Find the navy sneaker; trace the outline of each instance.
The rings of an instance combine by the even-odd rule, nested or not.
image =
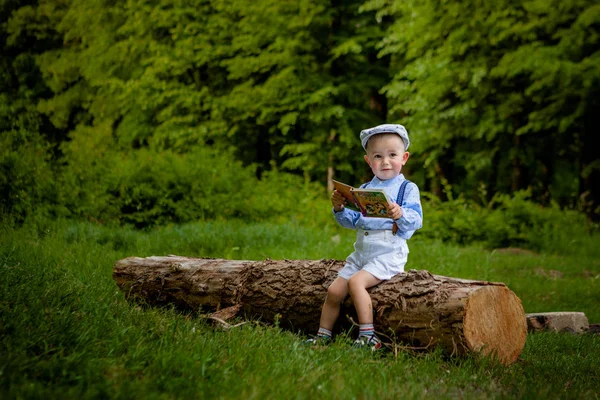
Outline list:
[[[302,343],[306,346],[316,346],[327,345],[331,342],[331,338],[323,336],[316,336],[305,341]]]
[[[353,347],[358,348],[367,348],[374,352],[380,350],[383,346],[379,338],[374,335],[370,336],[360,336],[353,342]]]

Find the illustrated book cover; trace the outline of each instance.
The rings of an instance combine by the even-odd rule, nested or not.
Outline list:
[[[361,212],[363,216],[368,217],[389,218],[387,209],[387,205],[392,203],[389,198],[383,190],[384,189],[365,189],[355,188],[351,186],[335,180],[333,180],[334,188],[345,197],[347,201],[345,207]]]

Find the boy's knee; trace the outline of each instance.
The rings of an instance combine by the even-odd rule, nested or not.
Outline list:
[[[334,285],[330,285],[327,291],[327,299],[334,302],[338,303],[342,303],[345,298],[347,294],[347,291],[337,286]]]
[[[360,278],[356,275],[354,275],[349,279],[348,284],[349,291],[352,291],[358,289],[364,288],[364,284]]]
[[[354,292],[361,291],[368,289],[382,282],[381,280],[370,273],[366,271],[362,271],[355,274],[349,279],[348,284],[348,289],[351,294]]]

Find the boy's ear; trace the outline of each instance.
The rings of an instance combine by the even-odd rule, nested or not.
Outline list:
[[[371,167],[371,163],[370,160],[367,155],[364,155],[364,158],[367,163],[369,166],[370,167]]]
[[[406,163],[410,155],[410,153],[405,151],[404,156],[403,154],[402,165],[404,165]]]

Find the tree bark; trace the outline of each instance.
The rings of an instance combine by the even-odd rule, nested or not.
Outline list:
[[[153,305],[172,304],[180,308],[203,312],[221,312],[224,316],[240,315],[268,322],[278,321],[282,328],[312,333],[317,331],[321,308],[329,285],[345,262],[337,260],[274,260],[254,261],[169,257],[129,258],[118,261],[114,267],[113,277],[127,298]],[[520,354],[525,343],[527,328],[525,313],[518,297],[502,283],[469,280],[433,275],[427,271],[411,270],[370,289],[374,309],[375,325],[378,332],[413,346],[432,348],[436,345],[455,355],[474,353],[494,356],[507,365],[514,362]],[[336,330],[351,327],[350,317],[356,320],[350,297],[344,304]]]

